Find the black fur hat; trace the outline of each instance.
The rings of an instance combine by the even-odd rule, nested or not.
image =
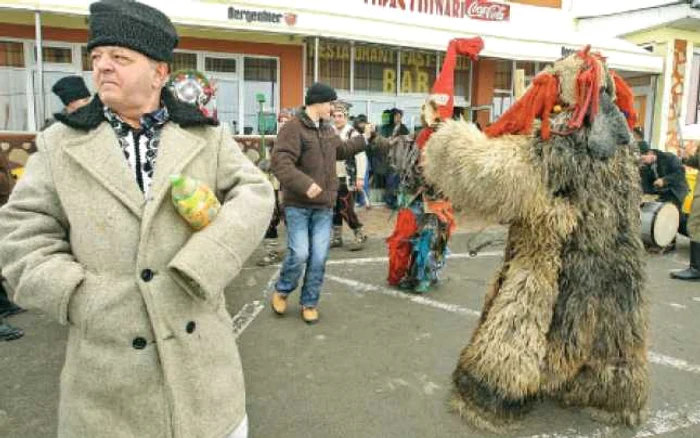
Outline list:
[[[73,75],[64,77],[57,81],[52,88],[52,92],[57,95],[65,106],[69,105],[71,102],[91,96],[91,95],[82,77]]]
[[[99,46],[121,46],[137,51],[156,61],[171,62],[173,57],[173,51],[179,40],[176,30],[169,18],[159,10],[133,0],[101,0],[90,5],[89,30],[89,40],[87,46],[88,51]]]
[[[317,82],[312,84],[307,91],[305,101],[305,105],[313,105],[311,104],[330,102],[337,100],[337,94],[333,88],[325,84]]]

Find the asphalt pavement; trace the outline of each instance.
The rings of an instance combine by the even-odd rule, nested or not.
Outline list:
[[[245,373],[251,438],[268,437],[302,438],[365,437],[470,437],[493,436],[472,429],[447,407],[451,373],[459,355],[475,327],[488,283],[502,259],[502,237],[497,230],[479,234],[457,234],[451,245],[452,252],[441,285],[425,295],[406,294],[386,285],[387,261],[383,239],[372,237],[362,252],[332,249],[320,306],[321,322],[311,327],[302,322],[297,304],[298,292],[291,296],[288,314],[281,318],[271,313],[267,300],[279,266],[257,267],[250,260],[226,293],[238,338]],[[667,271],[688,266],[688,241],[680,241],[676,252],[663,255],[648,255],[646,262],[651,313],[650,365],[652,386],[646,422],[636,430],[597,423],[586,410],[564,409],[552,402],[542,402],[507,436],[535,438],[666,437],[700,437],[700,284],[670,280]],[[35,438],[54,437],[56,433],[59,373],[62,366],[67,330],[38,312],[27,312],[8,320],[26,331],[24,339],[0,344],[0,437]],[[475,256],[470,256],[470,249],[489,243]]]

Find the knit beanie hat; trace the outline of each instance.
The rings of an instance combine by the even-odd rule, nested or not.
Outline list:
[[[646,142],[646,141],[642,140],[637,143],[639,150],[642,155],[648,153],[651,149],[650,145]]]
[[[90,5],[88,51],[99,46],[116,46],[125,47],[139,52],[156,61],[171,62],[173,58],[173,51],[179,40],[176,30],[169,18],[159,10],[133,0],[101,0]]]
[[[313,105],[311,104],[330,102],[337,100],[337,94],[333,88],[323,83],[318,82],[311,85],[307,91],[305,101],[305,105]]]
[[[65,106],[77,100],[92,96],[91,95],[82,77],[73,75],[64,77],[57,81],[52,88],[52,92],[57,95]]]

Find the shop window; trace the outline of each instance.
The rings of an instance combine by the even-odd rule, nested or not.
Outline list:
[[[514,98],[510,93],[506,93],[498,91],[496,91],[493,97],[492,120],[495,120],[508,110],[513,103]]]
[[[0,67],[17,67],[22,68],[25,66],[24,59],[23,43],[19,42],[0,41]]]
[[[351,45],[348,43],[344,43],[325,41],[319,41],[319,81],[328,84],[337,90],[350,90]]]
[[[72,49],[68,47],[51,47],[44,46],[42,49],[42,59],[43,63],[58,64],[72,64]]]
[[[205,70],[209,72],[236,73],[236,59],[232,58],[214,57],[207,56],[205,59]]]
[[[276,58],[264,58],[246,57],[244,61],[244,134],[257,134],[261,133],[270,134],[276,134],[276,116],[278,108],[277,100],[278,86],[277,80],[278,72],[278,63]],[[260,98],[265,99],[261,106]]]
[[[436,77],[437,52],[429,51],[407,50],[402,49],[400,53],[401,63],[401,78],[399,84],[399,91],[405,94],[409,94],[413,93],[425,95],[429,93]]]
[[[82,71],[92,71],[92,60],[90,54],[87,50],[87,46],[82,46],[81,49],[81,65]]]
[[[26,75],[24,55],[22,42],[18,42],[0,41],[0,130],[25,131],[29,129],[28,122],[26,84]]]
[[[700,123],[700,53],[693,53],[690,76],[690,80],[686,82],[689,86],[689,90],[686,115],[686,124],[691,125]]]
[[[458,56],[455,71],[455,97],[463,97],[466,102],[470,102],[471,86],[470,88],[471,68],[471,62],[469,58],[464,56]]]
[[[175,52],[173,55],[173,61],[171,65],[171,71],[174,72],[180,70],[197,70],[197,53],[191,53]],[[235,72],[235,64],[233,68]]]
[[[394,96],[397,92],[397,50],[386,46],[364,45],[356,45],[355,52],[354,75],[354,92],[361,92],[380,93]]]
[[[538,72],[538,66],[536,62],[518,61],[516,63],[516,70],[524,70],[525,87],[527,88],[531,83],[534,78]]]
[[[513,62],[509,60],[497,60],[495,68],[495,78],[494,87],[496,90],[507,91],[512,91],[512,84]]]

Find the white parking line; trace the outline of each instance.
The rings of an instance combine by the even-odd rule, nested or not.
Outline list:
[[[666,434],[700,424],[700,403],[688,407],[687,405],[681,410],[662,410],[654,412],[647,421],[638,431],[634,438],[642,438]]]
[[[263,309],[267,300],[267,296],[272,290],[274,288],[275,282],[279,274],[280,269],[277,269],[270,278],[262,292],[262,300],[255,300],[251,303],[244,305],[238,313],[233,318],[233,330],[236,337],[239,337],[242,333],[252,322]]]
[[[655,364],[667,366],[681,370],[693,373],[700,374],[700,366],[691,364],[684,360],[668,356],[653,352],[648,352],[648,358],[650,362]]]
[[[384,295],[403,299],[414,303],[423,305],[458,314],[479,317],[482,313],[476,310],[452,304],[442,302],[428,298],[423,295],[417,295],[404,292],[397,290],[369,284],[354,280],[327,274],[326,279],[348,286],[355,291],[370,292],[378,292]],[[653,352],[649,352],[648,357],[650,362],[659,365],[666,366],[683,371],[700,374],[700,366],[691,364],[684,360],[668,356]]]
[[[667,302],[663,304],[665,304],[676,309],[687,309],[687,306],[680,304],[671,302]]]
[[[660,410],[652,413],[644,425],[639,428],[633,438],[643,438],[666,434],[691,427],[700,424],[700,402],[693,405],[684,405],[680,410]],[[356,291],[363,292],[374,292],[457,314],[479,317],[482,312],[454,304],[445,303],[428,298],[422,295],[415,295],[388,288],[365,283],[345,278],[327,274],[326,279],[345,285]],[[267,296],[274,288],[275,281],[279,274],[279,264],[278,268],[270,278],[262,293],[262,300],[256,300],[244,306],[233,318],[233,325],[234,331],[237,337],[244,331],[263,309],[267,300]],[[665,366],[692,373],[700,374],[700,366],[691,364],[684,360],[649,351],[648,358],[650,363]],[[562,433],[557,433],[533,435],[527,438],[600,438],[612,436],[616,429],[609,427],[605,427],[596,430],[589,434],[583,435],[572,429]],[[329,265],[378,263],[387,261],[388,257],[368,257],[351,259],[327,261]],[[502,252],[479,253],[476,257],[488,257],[501,256]],[[449,257],[458,259],[475,257],[466,254],[454,254]],[[694,301],[700,302],[700,298],[694,297]]]
[[[332,281],[348,286],[357,291],[379,292],[381,294],[403,299],[419,304],[454,313],[466,315],[474,317],[479,317],[481,312],[454,304],[445,303],[433,300],[421,295],[413,295],[396,290],[368,284],[345,278],[327,274],[325,278]]]
[[[382,257],[350,258],[346,259],[327,260],[326,265],[352,265],[361,264],[382,263],[388,261],[388,257]],[[465,259],[483,257],[497,257],[503,255],[503,251],[490,251],[488,252],[479,252],[475,255],[471,255],[468,253],[457,253],[448,255],[447,259]]]
[[[684,405],[681,409],[675,410],[659,410],[652,413],[644,424],[638,428],[634,438],[644,438],[668,434],[700,424],[700,402],[693,405]],[[598,429],[588,434],[580,434],[574,429],[570,429],[565,432],[560,432],[540,434],[528,436],[527,438],[601,438],[615,436],[615,432],[620,430],[615,428],[607,426]]]

